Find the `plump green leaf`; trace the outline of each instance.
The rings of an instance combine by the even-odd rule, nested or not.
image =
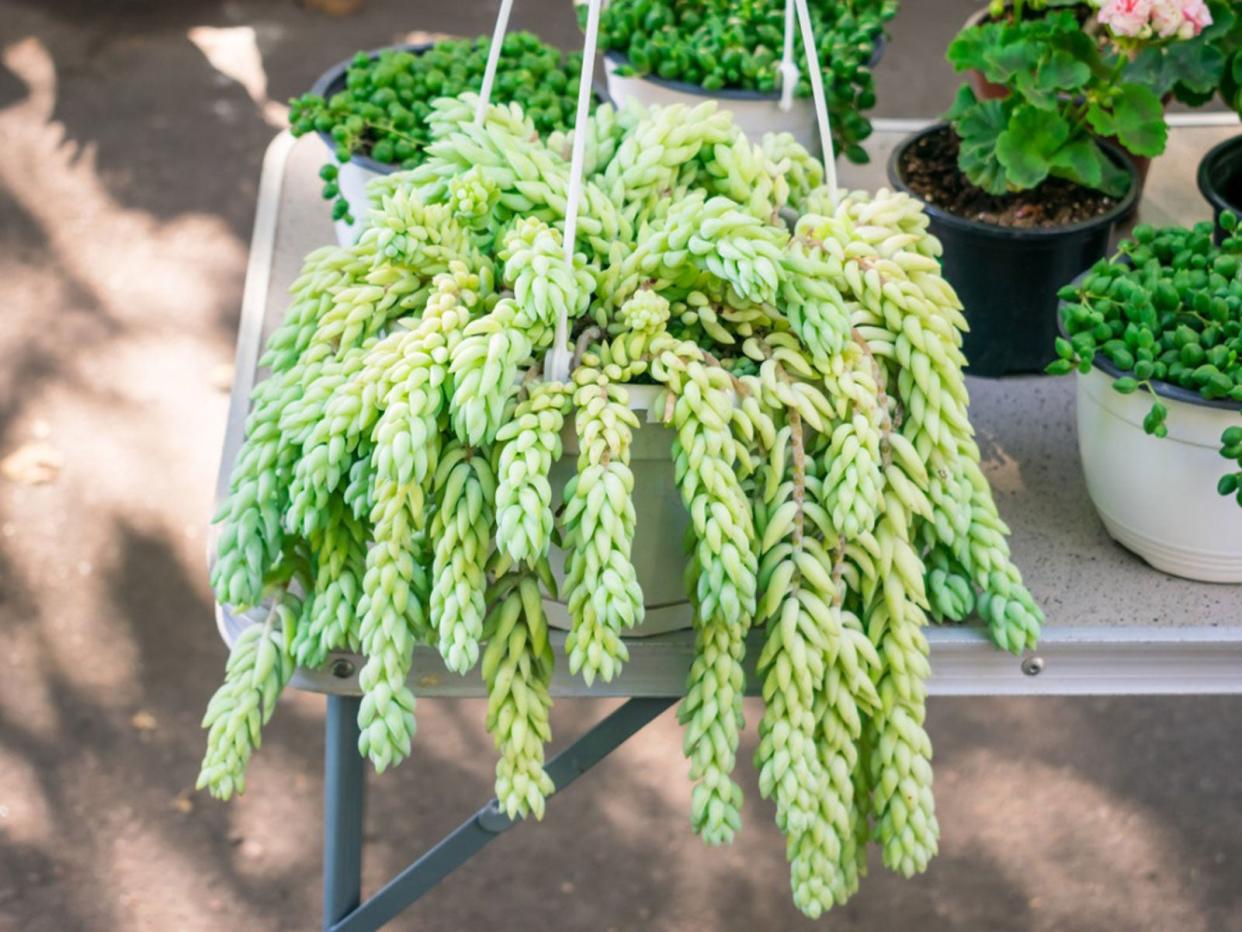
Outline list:
[[[1155,157],[1163,152],[1167,142],[1168,130],[1161,101],[1154,92],[1138,84],[1123,84],[1113,107],[1113,116],[1117,139],[1127,150],[1137,155]]]
[[[1222,50],[1212,45],[1196,41],[1192,42],[1176,42],[1166,48],[1168,67],[1175,79],[1175,86],[1181,94],[1187,89],[1195,93],[1210,95],[1219,84],[1225,68],[1226,58]]]
[[[1006,128],[996,139],[995,157],[1004,167],[1011,186],[1018,189],[1032,188],[1044,180],[1051,172],[1053,158],[1070,137],[1070,125],[1058,111],[1039,109],[1029,105],[1020,105],[1014,109]]]
[[[1040,89],[1051,92],[1060,92],[1076,90],[1085,85],[1091,78],[1091,72],[1088,66],[1075,58],[1068,52],[1060,50],[1054,50],[1041,61],[1036,72],[1036,84]]]
[[[1160,98],[1175,90],[1180,98],[1190,95],[1210,96],[1218,86],[1225,71],[1226,55],[1221,49],[1202,35],[1196,39],[1165,44],[1152,44],[1144,46],[1123,72],[1123,82],[1145,86]]]
[[[1068,142],[1053,154],[1051,161],[1051,174],[1096,190],[1101,186],[1106,169],[1107,157],[1094,140],[1085,136],[1081,136]]]
[[[972,183],[993,194],[1004,194],[1009,188],[1005,169],[996,156],[996,142],[1007,125],[1005,102],[997,100],[979,101],[971,88],[964,85],[959,90],[953,105],[946,115],[960,138],[959,167]]]
[[[988,66],[985,57],[988,50],[994,47],[1000,34],[1000,24],[986,24],[962,30],[949,45],[946,54],[946,59],[958,72],[973,70],[983,71]]]
[[[1111,79],[1112,65],[1105,61],[1101,53],[1101,47],[1093,37],[1079,27],[1076,21],[1071,16],[1064,27],[1059,28],[1047,38],[1050,46],[1059,51],[1067,54],[1074,60],[1083,63],[1095,78],[1106,80]],[[1072,3],[1074,7],[1079,3]]]
[[[1118,134],[1115,119],[1113,112],[1098,103],[1092,103],[1088,109],[1086,116],[1088,124],[1095,133],[1103,137],[1114,137]]]
[[[1032,76],[1042,64],[1043,54],[1047,50],[1034,42],[1012,42],[987,49],[984,56],[986,65],[984,72],[988,79],[1000,83],[1006,83],[1020,76]]]
[[[1116,164],[1110,158],[1104,157],[1101,163],[1102,175],[1101,182],[1098,187],[1100,191],[1114,198],[1121,198],[1128,194],[1130,187],[1134,182],[1130,173]]]

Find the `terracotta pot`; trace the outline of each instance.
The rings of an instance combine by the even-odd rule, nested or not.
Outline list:
[[[971,69],[966,72],[967,80],[978,98],[982,100],[1002,99],[1008,95],[1008,90],[1005,86],[991,82],[978,69]],[[967,19],[963,26],[963,30],[979,26],[988,18],[989,10],[986,6],[978,10]]]

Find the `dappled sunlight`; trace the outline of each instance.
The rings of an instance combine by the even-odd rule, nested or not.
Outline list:
[[[992,445],[987,451],[989,455],[983,464],[988,481],[997,496],[1018,493],[1024,489],[1025,485],[1022,473],[1022,463],[999,445]]]
[[[51,120],[57,93],[56,69],[47,49],[33,36],[4,48],[0,59],[30,90],[23,100],[0,113],[0,134],[6,141],[7,158],[0,161],[0,183],[41,232],[49,258],[72,285],[41,294],[45,307],[88,312],[110,323],[104,327],[33,320],[25,337],[28,352],[44,355],[57,369],[57,381],[29,377],[22,386],[16,428],[36,417],[49,426],[48,443],[65,454],[65,465],[56,481],[38,489],[16,490],[6,495],[6,518],[23,547],[8,547],[13,572],[44,594],[39,605],[46,646],[61,672],[105,705],[127,706],[140,700],[139,656],[131,625],[142,621],[121,616],[101,617],[89,608],[104,597],[98,571],[122,558],[108,538],[81,533],[83,520],[125,513],[155,525],[176,543],[189,573],[201,575],[201,542],[187,539],[185,529],[202,524],[209,504],[204,496],[214,464],[214,443],[201,441],[219,434],[226,401],[209,383],[211,369],[227,357],[228,349],[201,339],[189,323],[211,318],[237,292],[236,276],[244,264],[244,247],[219,219],[204,214],[165,221],[117,204],[97,175],[93,150],[64,142],[64,128]],[[50,545],[60,550],[60,559],[50,565],[42,556]],[[148,481],[134,483],[134,475],[156,464]]]
[[[0,804],[0,834],[8,841],[21,844],[50,844],[57,827],[57,819],[44,793],[33,764],[5,746],[0,745]]]
[[[10,668],[0,678],[0,709],[22,709],[20,726],[29,733],[47,736],[59,733],[62,723],[51,685],[44,674],[47,661],[44,656],[47,646],[38,626],[27,624],[6,629],[6,655]],[[7,783],[0,779],[0,787]]]
[[[215,69],[244,88],[265,120],[273,127],[282,128],[287,125],[288,106],[271,100],[268,96],[268,81],[259,47],[255,26],[218,27],[198,26],[190,29],[186,35]],[[268,25],[264,31],[274,34],[270,38],[279,38],[280,28]]]
[[[82,613],[82,602],[89,604],[100,598],[101,590],[94,580],[69,586],[68,570],[51,581],[39,581],[40,586],[65,595],[45,600],[42,627],[46,635],[48,654],[64,676],[102,707],[124,709],[134,704],[141,695],[141,687],[134,677],[141,659],[127,624],[107,623]]]
[[[229,898],[228,907],[237,928],[269,928],[274,918],[264,909],[247,902],[248,896],[237,896],[234,864],[216,862],[202,844],[186,845],[170,836],[163,823],[176,815],[153,819],[151,811],[138,817],[136,813],[123,821],[123,830],[115,832],[100,852],[98,867],[118,915],[125,916],[123,928],[136,928],[191,930],[220,928],[223,920],[220,913],[225,904],[219,897],[205,896],[210,890],[221,890]],[[159,878],[160,897],[136,896],[129,891],[143,890],[153,873]],[[130,795],[119,784],[115,789],[119,796]]]
[[[184,333],[184,319],[214,308],[223,287],[234,284],[237,271],[244,266],[245,247],[219,218],[210,215],[184,216],[165,223],[144,212],[125,208],[113,199],[97,173],[93,147],[65,142],[65,128],[51,119],[55,108],[57,83],[54,63],[39,39],[31,37],[4,48],[0,61],[30,88],[27,98],[0,112],[0,138],[5,138],[6,156],[0,163],[0,184],[39,226],[58,263],[85,285],[110,312],[130,323]]]
[[[319,826],[322,815],[322,776],[319,768],[308,770],[305,766],[305,756],[282,741],[264,745],[262,757],[256,759],[247,783],[250,790],[226,806],[203,797],[198,805],[227,808],[228,841],[240,850],[238,870],[250,880],[275,878],[314,868],[321,840]],[[274,825],[282,826],[280,831],[271,831]]]
[[[61,470],[42,486],[0,483],[5,630],[16,668],[0,682],[0,702],[15,713],[0,720],[0,828],[13,856],[33,866],[44,862],[72,878],[71,893],[51,902],[30,882],[27,895],[68,928],[126,928],[211,929],[220,921],[194,894],[213,888],[224,890],[225,912],[243,929],[270,925],[270,916],[238,906],[232,872],[207,845],[186,843],[187,797],[201,740],[196,719],[168,711],[169,691],[193,687],[188,648],[216,644],[204,572],[204,531],[227,399],[212,381],[211,371],[231,357],[231,340],[215,326],[238,302],[246,247],[225,220],[208,213],[187,213],[165,219],[118,202],[100,175],[95,144],[70,140],[57,114],[58,73],[49,48],[32,36],[2,47],[0,62],[28,91],[0,113],[6,155],[0,162],[0,188],[20,222],[21,250],[0,256],[0,268],[12,306],[0,342],[11,361],[0,380],[0,456],[37,438],[64,457]],[[88,821],[81,812],[100,799],[112,800],[105,813]],[[149,886],[153,865],[159,865],[159,898],[138,894]],[[151,769],[151,755],[174,766]],[[165,600],[181,579],[183,595]],[[199,685],[193,705],[207,696]]]
[[[1206,929],[1186,873],[1170,866],[1179,864],[1180,842],[1158,815],[1067,768],[1043,765],[980,748],[958,763],[955,781],[961,784],[952,821],[946,829],[945,849],[976,851],[994,863],[1053,927],[1062,922],[1078,928],[1111,928],[1130,911],[1130,902],[1140,887],[1150,928]],[[1058,913],[1062,902],[1074,904],[1073,912]],[[999,811],[1009,814],[1009,818],[994,818]]]

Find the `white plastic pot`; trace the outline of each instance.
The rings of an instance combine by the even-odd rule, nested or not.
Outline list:
[[[354,156],[349,162],[338,166],[337,182],[341,195],[349,203],[349,211],[354,220],[352,224],[334,220],[334,230],[338,244],[344,246],[352,245],[360,236],[370,209],[366,188],[370,181],[397,170],[395,166],[385,165],[366,157]]]
[[[1218,480],[1231,466],[1220,454],[1220,436],[1227,427],[1242,424],[1238,405],[1206,401],[1179,387],[1159,384],[1160,400],[1168,409],[1167,438],[1148,437],[1141,425],[1153,402],[1145,391],[1123,396],[1111,387],[1116,375],[1102,371],[1099,361],[1089,374],[1077,376],[1077,420],[1079,444],[1090,497],[1111,536],[1157,569],[1174,575],[1207,582],[1242,583],[1242,508],[1216,491]]]
[[[348,162],[338,167],[337,183],[342,197],[347,201],[354,223],[333,222],[338,245],[352,245],[361,234],[370,207],[365,187],[371,180],[398,170],[398,166],[381,163],[363,155],[356,155]],[[352,56],[324,72],[312,86],[311,92],[326,99],[344,89],[348,70],[353,60]],[[418,55],[431,48],[432,43],[401,44],[391,47]],[[319,136],[327,149],[327,157],[332,160],[336,144],[329,134],[320,132]],[[385,49],[380,48],[367,53],[374,59]]]
[[[635,480],[633,498],[636,514],[636,526],[632,557],[644,598],[645,611],[643,623],[624,633],[628,636],[649,636],[692,627],[692,610],[685,590],[684,573],[688,561],[683,542],[690,521],[675,483],[671,449],[674,433],[661,423],[655,406],[662,391],[658,386],[627,386],[631,406],[643,424],[634,432],[630,466]],[[563,431],[564,454],[551,471],[552,488],[561,490],[576,472],[579,449],[573,423],[569,418]],[[573,625],[564,601],[545,598],[544,604],[550,626],[567,630]],[[559,585],[564,579],[565,551],[553,547],[550,554],[550,564]]]
[[[646,106],[680,104],[695,106],[709,99],[716,99],[722,108],[732,112],[735,124],[753,141],[757,141],[767,132],[790,132],[802,146],[816,156],[821,151],[813,102],[810,98],[794,98],[790,110],[782,110],[779,105],[780,93],[730,89],[710,91],[696,85],[652,77],[618,75],[618,69],[626,64],[626,59],[614,51],[604,56],[608,95],[619,110],[632,99]]]

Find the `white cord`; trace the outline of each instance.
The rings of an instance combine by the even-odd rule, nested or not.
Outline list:
[[[779,106],[782,111],[789,111],[792,107],[799,76],[799,70],[794,59],[794,35],[795,11],[794,0],[786,0],[784,27],[784,38],[783,53],[779,68],[781,79],[781,97]]]
[[[802,34],[813,93],[813,97],[824,160],[825,180],[831,198],[836,199],[838,189],[834,150],[822,79],[809,11],[806,0],[793,0],[796,6]]]
[[[481,125],[484,120],[498,66],[498,62],[510,14],[514,0],[501,0],[500,6],[492,38],[475,114],[475,123]]]
[[[581,197],[582,177],[584,169],[587,132],[596,50],[601,0],[589,0],[588,15],[574,129],[570,181],[567,197],[564,246],[566,264],[572,266],[574,253],[578,210]]]
[[[564,257],[566,265],[572,270],[575,251],[576,230],[582,191],[590,103],[593,90],[593,72],[595,61],[601,0],[589,0],[588,13],[575,123],[569,185],[567,196],[564,235]],[[572,357],[569,347],[567,315],[563,309],[558,318],[554,344],[545,359],[544,376],[548,381],[567,381],[570,375],[569,369]]]

